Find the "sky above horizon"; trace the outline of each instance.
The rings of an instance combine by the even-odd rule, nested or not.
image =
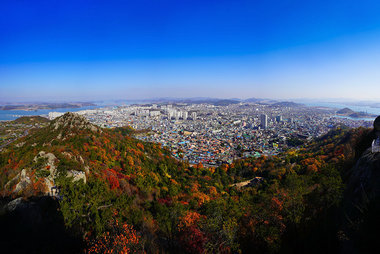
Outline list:
[[[380,1],[329,0],[307,1],[290,0],[244,1],[235,0],[195,1],[137,0],[113,1],[79,0],[75,1],[3,0],[0,4],[0,102],[25,101],[139,99],[165,97],[267,98],[282,99],[329,99],[380,100]]]

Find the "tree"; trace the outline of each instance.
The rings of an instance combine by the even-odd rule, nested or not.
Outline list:
[[[109,231],[106,232],[92,240],[88,236],[86,239],[87,246],[86,253],[91,254],[103,253],[107,254],[116,253],[124,254],[131,253],[144,253],[143,246],[141,242],[141,238],[133,227],[125,223],[120,225],[118,219],[113,219],[109,226]],[[117,212],[113,215],[117,216]]]

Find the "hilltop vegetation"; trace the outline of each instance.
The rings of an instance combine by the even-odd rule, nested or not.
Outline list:
[[[42,123],[46,123],[51,122],[47,118],[39,116],[22,116],[24,117],[20,117],[13,121],[13,123],[24,124],[31,124]]]
[[[12,142],[18,138],[27,134],[32,129],[46,126],[49,122],[49,119],[39,116],[25,116],[17,119],[13,121],[6,121],[0,122],[0,150],[8,144]]]
[[[340,243],[337,235],[341,228],[341,223],[333,223],[339,217],[344,190],[345,173],[367,147],[370,133],[368,129],[337,129],[299,149],[290,150],[277,156],[246,159],[215,168],[206,168],[201,165],[191,166],[186,162],[172,158],[169,151],[158,144],[143,142],[132,137],[133,130],[129,128],[102,129],[89,123],[83,118],[74,114],[65,114],[48,125],[17,141],[0,154],[0,183],[3,197],[35,197],[47,195],[53,186],[59,187],[59,208],[67,232],[76,239],[85,239],[83,243],[73,247],[73,252],[86,248],[88,253],[102,252],[106,250],[155,253],[160,252],[216,253],[287,252],[307,252],[338,251]],[[244,187],[238,187],[233,184],[259,178]]]

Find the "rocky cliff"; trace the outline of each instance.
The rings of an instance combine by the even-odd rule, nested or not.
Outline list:
[[[377,247],[380,225],[380,153],[372,153],[369,147],[357,161],[355,165],[350,171],[346,183],[346,188],[342,210],[342,235],[342,253],[370,253],[373,248]]]

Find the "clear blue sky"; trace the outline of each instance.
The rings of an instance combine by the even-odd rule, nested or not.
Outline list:
[[[196,97],[201,96],[229,98],[233,97],[246,98],[252,97],[279,98],[323,98],[380,99],[380,1],[359,0],[299,1],[273,0],[253,1],[223,0],[207,1],[183,0],[167,1],[163,0],[103,1],[89,0],[85,1],[51,0],[42,1],[2,0],[0,4],[0,101],[132,99],[159,97]]]

